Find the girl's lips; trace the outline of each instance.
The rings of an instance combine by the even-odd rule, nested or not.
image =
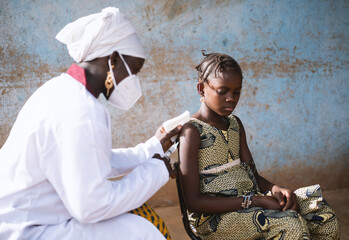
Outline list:
[[[234,110],[235,106],[227,106],[223,107],[223,109],[230,110]]]
[[[224,107],[223,110],[232,112],[234,109],[234,107]]]

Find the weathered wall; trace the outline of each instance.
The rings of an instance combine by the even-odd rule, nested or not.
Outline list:
[[[67,23],[82,16],[99,11],[106,6],[118,6],[134,24],[146,48],[148,58],[141,73],[143,96],[133,109],[127,112],[116,110],[108,106],[112,114],[113,128],[113,145],[117,147],[133,145],[150,137],[164,120],[188,110],[193,114],[199,107],[199,97],[196,91],[196,73],[193,67],[201,61],[201,49],[226,53],[237,59],[244,72],[244,89],[239,105],[235,112],[242,120],[246,128],[249,145],[259,170],[270,179],[283,185],[294,187],[316,183],[321,183],[324,188],[349,187],[349,181],[346,174],[349,169],[349,93],[349,2],[345,0],[275,1],[231,0],[191,0],[146,0],[113,1],[69,0],[1,0],[0,7],[0,147],[4,143],[21,107],[34,90],[50,78],[67,69],[72,62],[65,47],[53,37]]]

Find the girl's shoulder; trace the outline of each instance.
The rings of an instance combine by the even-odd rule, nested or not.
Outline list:
[[[190,125],[190,128],[197,130],[197,131],[199,134],[200,135],[210,132],[215,131],[216,129],[216,128],[208,123],[205,122],[196,118],[192,117],[188,123],[185,125]]]
[[[202,125],[196,121],[194,121],[198,119],[191,118],[188,122],[183,125],[182,128],[180,132],[180,142],[182,137],[183,137],[187,140],[184,142],[191,142],[189,143],[195,142],[200,140],[200,136],[202,133]]]
[[[241,124],[241,120],[236,116],[235,115],[231,115],[228,117],[230,124],[230,128],[234,129],[235,130],[239,130]]]
[[[191,126],[192,127],[196,128],[198,130],[199,134],[201,134],[203,130],[204,125],[206,125],[208,124],[198,119],[192,117],[187,124]]]
[[[238,117],[235,115],[231,115],[227,118],[229,118],[231,124],[233,123],[234,125],[238,125],[239,127],[242,126],[242,122],[239,117]]]
[[[240,121],[240,120],[237,116],[232,114],[233,115],[228,116],[227,118],[231,121]]]
[[[205,129],[205,131],[210,131],[215,130],[217,129],[213,126],[201,120],[192,117],[188,123],[185,125],[191,125],[189,126],[196,128],[199,132],[201,135]],[[242,125],[241,121],[238,117],[234,115],[231,115],[227,117],[227,119],[229,122],[229,128],[231,128],[238,131]]]

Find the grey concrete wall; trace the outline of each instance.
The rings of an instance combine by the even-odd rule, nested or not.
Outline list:
[[[202,49],[212,52],[221,52],[231,55],[241,64],[244,74],[243,91],[239,105],[235,112],[242,120],[247,131],[248,143],[260,172],[271,180],[285,186],[294,187],[319,183],[325,188],[340,188],[349,186],[347,174],[349,167],[349,63],[349,2],[345,0],[274,1],[270,0],[257,1],[249,0],[230,1],[226,0],[174,0],[170,1],[160,0],[97,1],[87,0],[1,0],[0,8],[0,147],[4,143],[19,111],[26,100],[39,86],[52,77],[67,69],[73,61],[64,46],[55,39],[55,35],[65,24],[82,16],[100,11],[105,6],[118,6],[134,24],[145,46],[148,58],[141,73],[143,96],[135,106],[127,112],[117,110],[108,105],[112,116],[114,147],[131,146],[152,136],[159,125],[167,119],[188,110],[193,114],[200,105],[199,96],[196,92],[196,73],[193,67],[200,62]],[[102,96],[100,100],[106,103]]]

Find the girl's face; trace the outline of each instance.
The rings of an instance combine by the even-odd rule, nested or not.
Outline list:
[[[209,76],[208,81],[203,84],[203,89],[202,93],[204,97],[204,101],[208,108],[215,112],[221,116],[228,116],[232,113],[236,106],[238,102],[240,96],[242,85],[242,80],[241,76],[237,73],[233,71],[229,71],[220,73],[218,78],[210,77]]]

